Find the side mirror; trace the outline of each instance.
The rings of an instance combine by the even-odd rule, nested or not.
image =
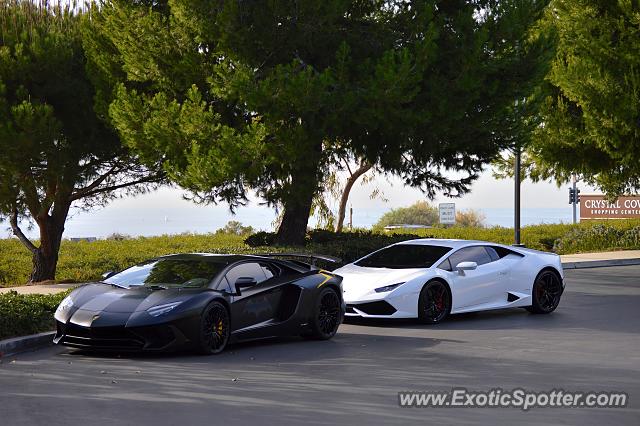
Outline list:
[[[238,296],[241,295],[241,289],[244,288],[248,288],[257,285],[257,280],[253,277],[240,277],[236,280],[235,285],[236,293]]]
[[[460,262],[460,263],[456,265],[456,269],[462,276],[464,273],[464,271],[475,270],[478,266],[476,262],[472,262],[468,261],[470,262]]]
[[[116,274],[116,272],[112,271],[108,271],[104,273],[101,276],[103,280],[106,279],[107,279]]]

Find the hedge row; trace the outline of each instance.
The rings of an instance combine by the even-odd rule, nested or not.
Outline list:
[[[53,330],[55,326],[53,315],[59,304],[68,292],[50,295],[33,294],[25,295],[21,295],[14,291],[6,293],[0,294],[0,340],[7,338],[38,333]]]
[[[513,230],[508,228],[472,228],[455,227],[414,230],[410,233],[379,233],[361,230],[352,232],[337,233],[320,230],[312,231],[308,233],[303,247],[284,247],[274,245],[275,234],[262,232],[246,237],[225,234],[183,235],[132,238],[119,240],[100,240],[93,242],[79,242],[63,241],[58,264],[57,279],[63,281],[82,282],[97,279],[106,271],[123,269],[140,261],[165,254],[191,252],[232,253],[296,252],[319,253],[337,256],[347,262],[354,260],[384,246],[403,240],[426,237],[472,239],[508,244],[513,243]],[[599,223],[583,223],[576,225],[558,224],[527,226],[522,229],[522,242],[528,247],[541,250],[554,251],[559,254],[626,249],[640,249],[640,220]],[[16,239],[2,239],[0,243],[0,285],[21,285],[27,281],[31,268],[31,255]]]

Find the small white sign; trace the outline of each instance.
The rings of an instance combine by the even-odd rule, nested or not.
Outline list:
[[[452,225],[456,223],[455,203],[439,203],[439,222],[442,224]]]

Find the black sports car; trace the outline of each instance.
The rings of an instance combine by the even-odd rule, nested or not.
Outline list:
[[[344,318],[345,306],[342,296],[342,278],[299,260],[285,260],[282,256],[297,259],[296,255],[237,255],[181,254],[160,257],[141,263],[116,274],[106,273],[102,282],[91,283],[78,288],[62,301],[55,314],[57,325],[55,343],[83,349],[126,351],[158,351],[188,348],[207,354],[220,353],[228,343],[269,337],[299,335],[317,339],[331,339]],[[324,261],[333,259],[320,256]]]

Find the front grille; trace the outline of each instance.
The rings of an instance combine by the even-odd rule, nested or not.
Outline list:
[[[352,309],[355,308],[364,313],[370,315],[391,315],[396,312],[396,309],[386,301],[376,301],[367,303],[355,304],[347,305],[347,312],[357,313]]]
[[[176,337],[172,327],[165,325],[154,326],[141,328],[136,328],[136,333],[143,337],[147,344],[145,348],[150,350],[155,349],[161,349],[169,345],[175,341]]]
[[[91,328],[78,326],[73,324],[59,325],[64,336],[60,343],[71,346],[83,348],[114,350],[139,350],[143,348],[145,343],[143,339],[128,330],[124,327],[97,327]]]

